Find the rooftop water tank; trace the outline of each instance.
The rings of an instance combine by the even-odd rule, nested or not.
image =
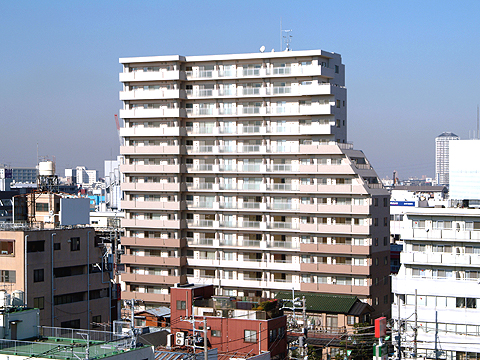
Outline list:
[[[39,168],[38,166],[39,171],[39,175],[48,176],[53,176],[54,174],[54,163],[51,161],[44,161],[39,163]]]

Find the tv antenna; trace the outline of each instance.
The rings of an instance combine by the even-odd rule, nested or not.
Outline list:
[[[281,33],[280,31],[281,39],[281,50],[282,52],[285,44],[285,51],[290,51],[290,44],[292,39],[292,35],[291,34],[292,30],[283,30],[282,23],[282,19],[281,22]]]

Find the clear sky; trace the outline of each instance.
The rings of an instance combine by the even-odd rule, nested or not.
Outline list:
[[[480,1],[281,1],[163,1],[105,0],[61,1],[3,0],[0,5],[0,163],[15,166],[35,166],[38,146],[40,156],[56,157],[58,173],[63,176],[63,168],[81,165],[103,172],[103,161],[118,155],[119,145],[114,118],[120,108],[118,74],[122,69],[118,61],[120,57],[175,54],[186,55],[257,52],[263,44],[268,50],[280,50],[280,20],[284,28],[293,30],[292,50],[320,49],[340,53],[346,66],[346,83],[348,91],[348,140],[354,142],[355,148],[363,150],[381,177],[389,176],[397,169],[400,178],[434,174],[434,137],[445,131],[452,131],[464,139],[472,137],[476,127],[477,105],[480,101],[479,60]]]

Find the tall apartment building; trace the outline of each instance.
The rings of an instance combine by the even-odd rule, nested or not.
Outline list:
[[[389,197],[363,153],[346,142],[346,94],[343,65],[339,54],[315,50],[266,53],[202,56],[169,56],[122,58],[123,72],[119,75],[124,87],[119,96],[125,105],[119,113],[125,124],[120,132],[125,144],[121,146],[124,200],[121,205],[127,214],[122,224],[126,232],[121,242],[127,249],[121,260],[126,264],[124,298],[142,298],[146,304],[170,303],[169,289],[174,283],[214,283],[218,295],[245,296],[272,296],[282,289],[355,295],[375,306],[379,314],[389,312]]]
[[[415,311],[417,315],[417,358],[456,359],[471,359],[480,357],[480,297],[478,292],[480,279],[480,213],[479,209],[455,208],[412,208],[404,215],[404,225],[401,236],[404,242],[404,248],[401,254],[401,266],[399,274],[391,279],[395,302],[392,306],[392,318],[402,321],[401,339],[405,357],[410,357],[414,348]]]
[[[459,140],[459,138],[456,134],[449,132],[444,132],[435,138],[435,168],[436,180],[438,185],[449,185],[449,140]]]

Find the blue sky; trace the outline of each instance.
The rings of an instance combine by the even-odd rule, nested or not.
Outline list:
[[[397,170],[400,178],[434,174],[434,137],[445,131],[452,131],[464,139],[471,138],[476,127],[477,105],[480,101],[479,58],[480,2],[476,1],[240,1],[39,1],[4,1],[0,5],[0,119],[1,128],[0,162],[16,166],[35,166],[38,145],[40,156],[55,156],[60,175],[65,167],[83,165],[103,171],[103,161],[118,155],[119,145],[114,118],[121,106],[118,96],[121,86],[118,81],[119,57],[175,54],[190,55],[255,52],[264,44],[268,50],[280,48],[280,19],[284,28],[293,30],[292,50],[320,49],[340,53],[346,68],[346,83],[348,91],[348,140],[354,142],[355,148],[362,149],[380,175],[391,177],[393,170]]]

